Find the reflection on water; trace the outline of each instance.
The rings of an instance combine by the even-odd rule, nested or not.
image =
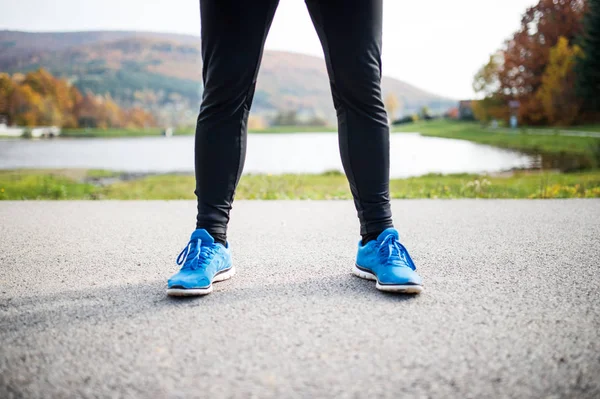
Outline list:
[[[531,166],[532,169],[542,169],[546,170],[550,169],[559,170],[565,172],[571,172],[594,168],[595,163],[594,159],[588,157],[577,155],[559,153],[557,154],[534,154]]]
[[[25,168],[83,168],[106,169],[127,172],[193,172],[194,139],[191,135],[168,138],[159,137],[106,139],[63,139],[32,141],[28,140],[0,140],[0,169]],[[551,161],[547,158],[482,145],[466,141],[404,134],[391,134],[391,177],[402,177],[417,176],[430,173],[475,173],[503,171],[518,168],[555,166],[566,159]],[[336,133],[295,133],[291,134],[249,134],[245,173],[319,173],[330,170],[342,170]]]

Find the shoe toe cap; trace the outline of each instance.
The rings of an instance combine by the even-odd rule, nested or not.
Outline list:
[[[202,288],[206,288],[210,286],[211,282],[206,276],[202,275],[197,275],[193,273],[182,273],[180,272],[171,277],[168,281],[168,288],[180,288],[187,289]]]
[[[380,284],[389,285],[422,285],[422,280],[420,276],[415,271],[410,268],[406,267],[393,267],[378,275],[378,280]]]

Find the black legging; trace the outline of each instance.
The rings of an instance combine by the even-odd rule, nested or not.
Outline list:
[[[197,228],[205,228],[212,234],[225,234],[235,190],[243,169],[246,147],[247,123],[265,40],[279,0],[200,0],[204,91],[197,123],[195,148],[196,190],[198,201]],[[338,123],[340,152],[361,225],[361,234],[376,233],[392,226],[389,192],[389,129],[381,92],[382,0],[306,0],[307,7],[323,47]]]

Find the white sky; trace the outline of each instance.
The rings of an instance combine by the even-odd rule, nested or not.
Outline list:
[[[522,13],[537,0],[384,0],[383,74],[400,79],[434,93],[453,98],[467,98],[473,96],[471,85],[473,75],[488,58],[519,26]],[[199,6],[196,0],[0,0],[0,29],[36,31],[121,30],[137,30],[181,33],[199,35]],[[281,0],[266,45],[268,49],[283,50],[322,56],[322,51],[303,0]]]

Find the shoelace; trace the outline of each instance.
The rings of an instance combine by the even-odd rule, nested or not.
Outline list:
[[[384,264],[391,265],[395,263],[394,261],[398,261],[405,266],[409,267],[414,270],[416,269],[415,265],[411,258],[406,249],[401,243],[397,241],[396,237],[390,234],[384,238],[379,247],[379,255],[385,260]]]
[[[190,240],[186,246],[181,252],[178,256],[176,261],[179,266],[184,265],[184,267],[194,270],[198,267],[202,268],[208,263],[214,254],[214,250],[212,246],[206,246],[202,247],[200,238],[195,240]],[[192,258],[188,255],[193,255]],[[196,262],[195,260],[199,260]]]

